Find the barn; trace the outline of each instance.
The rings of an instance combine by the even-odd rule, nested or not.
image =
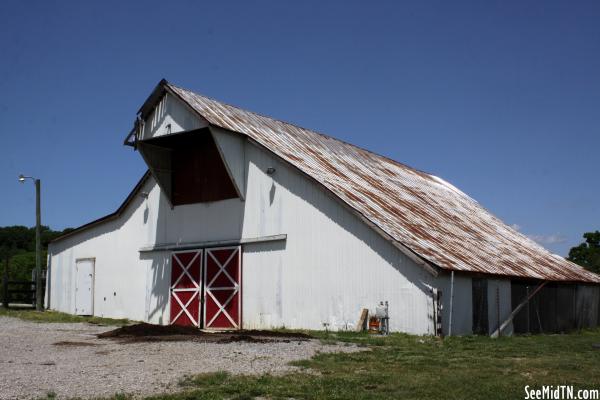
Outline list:
[[[328,136],[213,100],[162,80],[137,112],[134,125],[124,142],[139,153],[149,168],[119,208],[113,213],[82,226],[54,240],[49,246],[46,307],[67,313],[129,319],[153,323],[189,325],[205,329],[257,329],[290,328],[348,330],[357,328],[363,308],[373,312],[380,302],[388,302],[390,330],[419,334],[510,334],[514,332],[556,332],[599,324],[600,277],[550,252],[502,222],[473,199],[445,180]]]

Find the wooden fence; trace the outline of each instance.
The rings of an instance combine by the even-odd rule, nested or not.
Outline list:
[[[2,302],[7,309],[10,304],[30,304],[35,307],[36,301],[36,285],[35,281],[14,281],[8,280],[5,284],[3,281]],[[44,296],[45,280],[42,280],[42,296]]]

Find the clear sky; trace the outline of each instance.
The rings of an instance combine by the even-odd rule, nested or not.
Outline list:
[[[136,111],[161,78],[220,100],[335,136],[449,180],[499,217],[560,255],[581,241],[581,233],[600,228],[600,1],[438,1],[391,2],[173,1],[150,2],[100,1],[4,1],[0,3],[0,225],[34,225],[34,185],[19,185],[17,177],[20,172],[42,178],[43,223],[55,229],[78,226],[115,210],[145,171],[140,155],[121,143],[132,126]]]

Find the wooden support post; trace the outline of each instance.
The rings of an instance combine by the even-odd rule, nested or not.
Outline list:
[[[511,313],[507,319],[493,332],[490,336],[494,338],[499,337],[500,333],[507,327],[509,323],[513,320],[516,315],[535,295],[540,290],[546,285],[547,281],[543,281],[540,285],[537,286],[535,290],[528,295]]]
[[[9,299],[8,283],[9,275],[9,259],[8,254],[6,257],[6,261],[3,276],[3,304],[4,308],[8,309],[10,300]]]
[[[40,196],[41,198],[41,184],[39,179],[35,179],[36,197],[36,278],[35,282],[36,294],[36,311],[43,311],[42,285],[41,260],[41,209],[40,203],[41,203]]]
[[[364,308],[363,308],[359,319],[355,328],[356,332],[360,332],[364,331],[368,320],[368,309]]]

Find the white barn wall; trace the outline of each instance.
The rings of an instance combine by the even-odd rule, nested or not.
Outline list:
[[[153,240],[152,222],[147,216],[146,200],[137,196],[119,219],[108,221],[49,245],[49,252],[51,273],[49,283],[49,307],[55,310],[71,313],[75,312],[75,261],[80,258],[95,258],[94,307],[94,315],[139,320],[145,319],[145,303],[147,262],[140,260],[136,249],[148,240]],[[153,183],[148,182],[142,190],[149,190]]]
[[[245,199],[246,183],[246,170],[245,147],[246,140],[240,135],[236,133],[219,130],[217,134],[213,133],[213,136],[222,158],[227,160],[225,165],[238,193],[242,199]]]
[[[470,276],[459,272],[455,272],[454,281],[454,294],[452,303],[452,335],[467,335],[472,334],[473,308],[472,301],[472,280]],[[443,306],[442,317],[442,330],[446,336],[449,332],[449,327],[451,303],[451,273],[446,271],[441,271],[436,281],[438,286],[442,291],[442,302]]]
[[[138,253],[140,248],[156,244],[192,242],[287,234],[287,241],[244,245],[242,285],[243,327],[248,328],[269,328],[278,327],[323,329],[323,323],[329,324],[329,329],[353,329],[363,307],[374,309],[378,301],[389,300],[391,330],[422,334],[433,333],[432,304],[428,287],[442,283],[409,259],[326,192],[323,188],[261,148],[246,141],[240,135],[238,145],[230,143],[231,134],[215,129],[214,135],[227,135],[230,147],[243,146],[244,162],[226,160],[233,176],[240,177],[241,168],[245,177],[245,202],[238,199],[171,207],[151,177],[142,190],[149,193],[148,199],[137,196],[118,219],[97,225],[51,245],[50,308],[74,313],[74,267],[76,258],[96,257],[96,274],[94,304],[94,315],[141,320],[164,324],[169,322],[170,252]],[[264,171],[273,166],[277,171],[271,176]],[[225,157],[236,152],[225,150]],[[459,308],[456,294],[455,313]],[[217,139],[220,146],[225,142]]]
[[[432,276],[405,256],[317,185],[267,152],[249,143],[246,146],[246,157],[249,161],[243,236],[250,237],[284,233],[288,235],[285,248],[277,249],[275,244],[246,246],[243,271],[244,295],[243,314],[245,327],[262,327],[263,321],[269,320],[273,326],[300,327],[322,329],[325,322],[332,329],[353,329],[363,307],[374,309],[379,300],[390,301],[391,329],[417,333],[431,333],[433,327],[428,317],[428,291],[425,285],[431,283]],[[263,172],[271,166],[277,171],[271,177]]]
[[[153,111],[145,121],[142,132],[142,139],[146,139],[163,135],[202,128],[208,126],[207,122],[199,117],[171,95],[166,93]]]

